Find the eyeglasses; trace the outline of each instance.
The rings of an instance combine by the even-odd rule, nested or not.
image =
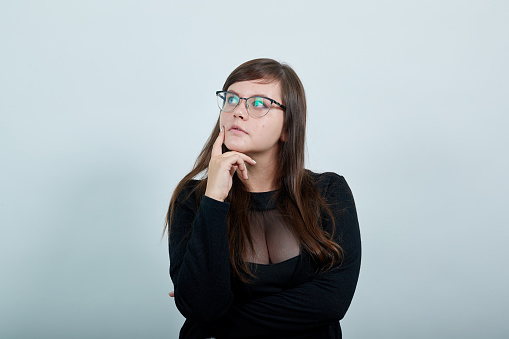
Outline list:
[[[270,110],[273,103],[285,110],[286,108],[285,106],[272,99],[265,97],[259,96],[255,96],[247,98],[242,98],[231,92],[225,91],[217,91],[216,93],[218,105],[221,111],[226,112],[232,112],[239,104],[241,99],[245,100],[246,108],[248,112],[252,117],[257,118],[265,116]]]

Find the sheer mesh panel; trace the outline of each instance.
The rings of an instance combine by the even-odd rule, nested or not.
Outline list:
[[[247,261],[258,264],[274,264],[282,262],[297,256],[300,254],[300,245],[297,239],[290,229],[286,225],[280,213],[276,208],[269,210],[253,210],[249,212],[249,217],[251,230],[251,234],[253,239],[253,248],[248,250],[248,254]]]

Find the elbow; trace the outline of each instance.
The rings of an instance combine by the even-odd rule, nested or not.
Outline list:
[[[350,302],[345,303],[345,301],[343,300],[338,300],[334,305],[334,307],[329,308],[329,314],[333,319],[331,320],[337,321],[342,320],[344,317],[349,307],[350,303]]]
[[[325,312],[320,315],[319,319],[323,320],[327,322],[335,322],[339,321],[343,319],[346,312],[345,310],[337,308],[333,308],[335,309],[324,310]]]
[[[322,314],[320,314],[320,319],[321,319],[328,322],[335,322],[339,321],[343,319],[346,313],[346,309],[345,309],[341,307],[336,307],[332,308],[324,309]]]
[[[346,297],[340,293],[335,293],[327,299],[322,304],[321,312],[320,316],[328,321],[334,322],[343,319],[349,307],[351,299]]]
[[[344,309],[338,309],[334,314],[334,320],[335,320],[339,321],[343,319],[346,313],[346,310]]]

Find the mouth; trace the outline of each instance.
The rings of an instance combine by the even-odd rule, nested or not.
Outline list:
[[[230,131],[236,132],[239,133],[243,133],[247,134],[248,133],[244,131],[240,126],[236,125],[232,125],[230,129]]]

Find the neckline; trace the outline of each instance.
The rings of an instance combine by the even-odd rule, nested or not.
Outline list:
[[[278,208],[275,198],[279,190],[273,190],[275,191],[259,192],[250,192],[251,200],[251,205],[254,210],[262,211],[266,211]]]
[[[281,265],[290,263],[294,261],[297,261],[301,254],[298,255],[277,263],[262,264],[262,263],[247,262],[251,265],[263,266],[268,267],[273,267],[277,265]]]
[[[282,189],[278,189],[274,190],[261,192],[249,192],[250,194],[257,195],[267,194],[271,193],[275,193],[280,190]]]

